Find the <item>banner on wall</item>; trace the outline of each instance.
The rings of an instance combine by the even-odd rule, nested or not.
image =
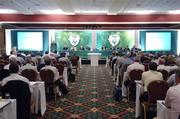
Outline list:
[[[57,45],[57,50],[59,51],[63,50],[64,47],[67,47],[69,49],[76,48],[78,51],[80,48],[81,47],[88,47],[90,48],[92,44],[92,33],[89,31],[55,31],[55,41]]]
[[[96,37],[97,35],[97,39],[96,48],[100,50],[103,47],[101,46],[106,46],[106,48],[111,49],[109,48],[119,47],[123,48],[128,47],[132,47],[135,43],[135,31],[131,30],[127,31],[129,30],[125,31],[99,31],[95,32],[97,33]]]

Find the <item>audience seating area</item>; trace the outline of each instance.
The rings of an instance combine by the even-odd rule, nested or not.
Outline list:
[[[156,54],[149,54],[138,51],[136,52],[130,52],[133,54],[121,54],[121,52],[113,52],[111,57],[110,55],[106,61],[106,65],[99,66],[104,70],[110,71],[109,74],[104,75],[110,75],[112,79],[111,82],[114,86],[108,87],[111,89],[105,89],[112,91],[109,96],[113,95],[112,90],[115,92],[116,88],[112,88],[117,86],[121,87],[121,92],[117,95],[121,96],[120,101],[115,103],[122,105],[129,103],[133,103],[134,110],[132,118],[145,119],[159,118],[161,119],[157,113],[158,112],[157,103],[158,100],[164,101],[166,96],[167,91],[172,84],[167,84],[171,81],[168,80],[174,80],[170,82],[175,82],[175,76],[174,79],[169,79],[176,71],[180,67],[176,65],[176,58],[179,56],[167,55],[162,55],[157,58]],[[78,77],[78,75],[82,75],[80,71],[81,71],[81,57],[77,56],[73,56],[67,57],[64,53],[57,57],[46,54],[40,58],[43,61],[39,62],[37,58],[32,56],[27,56],[24,62],[16,61],[19,67],[19,74],[25,77],[32,83],[38,86],[39,84],[38,82],[44,83],[44,97],[46,98],[43,104],[54,102],[53,104],[55,104],[62,100],[63,97],[66,97],[68,90],[73,88],[73,86],[80,85],[84,82],[79,82],[80,84],[71,83],[68,78],[72,75],[79,78],[88,78],[86,77]],[[43,111],[42,115],[35,114],[36,116],[32,116],[34,112],[32,108],[35,103],[33,97],[37,98],[38,103],[42,103],[41,98],[42,88],[37,90],[34,92],[27,92],[26,88],[30,86],[26,85],[23,85],[22,81],[9,81],[5,86],[1,87],[1,92],[6,93],[10,93],[10,98],[14,98],[17,99],[17,115],[18,119],[44,118]],[[0,62],[0,80],[2,81],[4,78],[9,76],[9,70],[3,69],[13,62],[9,55],[9,59],[1,57]],[[95,75],[92,74],[91,79],[88,80],[95,80]],[[165,60],[164,64],[159,64],[160,60]],[[92,67],[88,66],[93,71],[95,71],[96,67]],[[67,99],[71,99],[71,92],[69,97],[67,95]],[[85,90],[83,89],[79,89],[77,88],[72,90]],[[149,81],[146,82],[145,78],[149,78]],[[35,97],[40,94],[40,98]],[[143,96],[147,97],[141,100]],[[97,86],[101,87],[102,83]],[[74,97],[72,97],[72,101],[74,101]],[[49,110],[49,103],[48,106],[47,110]],[[23,114],[19,113],[25,111]],[[82,101],[85,97],[82,97]],[[48,115],[46,111],[45,115]],[[103,69],[102,66],[105,68],[107,69]],[[25,69],[21,67],[26,67]],[[106,76],[104,80],[105,83]],[[35,110],[42,111],[37,109]],[[97,72],[101,72],[100,70]],[[149,73],[150,75],[146,75]],[[66,91],[65,93],[62,91]],[[111,105],[111,103],[108,104]]]

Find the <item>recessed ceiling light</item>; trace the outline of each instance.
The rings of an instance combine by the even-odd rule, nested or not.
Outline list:
[[[40,11],[44,14],[61,14],[70,15],[74,15],[76,13],[67,13],[60,9],[56,9],[52,10],[42,10]]]
[[[12,9],[0,9],[0,14],[10,14],[17,13],[17,11]]]
[[[155,12],[154,10],[130,10],[132,11],[127,11],[127,13],[140,14],[151,14]]]
[[[107,11],[99,10],[101,11],[97,10],[99,11],[95,10],[82,11],[84,10],[80,11],[75,11],[75,13],[80,14],[107,14],[109,12]]]
[[[169,14],[180,14],[180,10],[171,10],[173,11],[168,11]]]
[[[117,13],[107,13],[107,15],[117,15]]]
[[[65,12],[60,9],[56,9],[52,10],[41,10],[42,13],[47,14],[65,14],[63,13]]]

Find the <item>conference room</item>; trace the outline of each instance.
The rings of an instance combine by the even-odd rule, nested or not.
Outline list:
[[[115,0],[22,0],[1,0],[0,3],[0,119],[180,119],[180,109],[179,105],[180,101],[180,66],[180,1],[178,0]]]

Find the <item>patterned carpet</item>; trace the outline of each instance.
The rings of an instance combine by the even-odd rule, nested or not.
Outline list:
[[[106,65],[102,65],[98,67],[90,67],[90,65],[84,65],[76,77],[76,82],[72,83],[69,84],[69,87],[70,91],[68,95],[62,98],[59,98],[56,102],[52,101],[48,102],[47,106],[47,110],[42,119],[134,119],[134,109],[135,105],[134,102],[128,102],[128,103],[123,101],[119,102],[114,101],[112,97],[114,86],[114,82],[111,77],[110,74],[109,70],[104,66]]]

